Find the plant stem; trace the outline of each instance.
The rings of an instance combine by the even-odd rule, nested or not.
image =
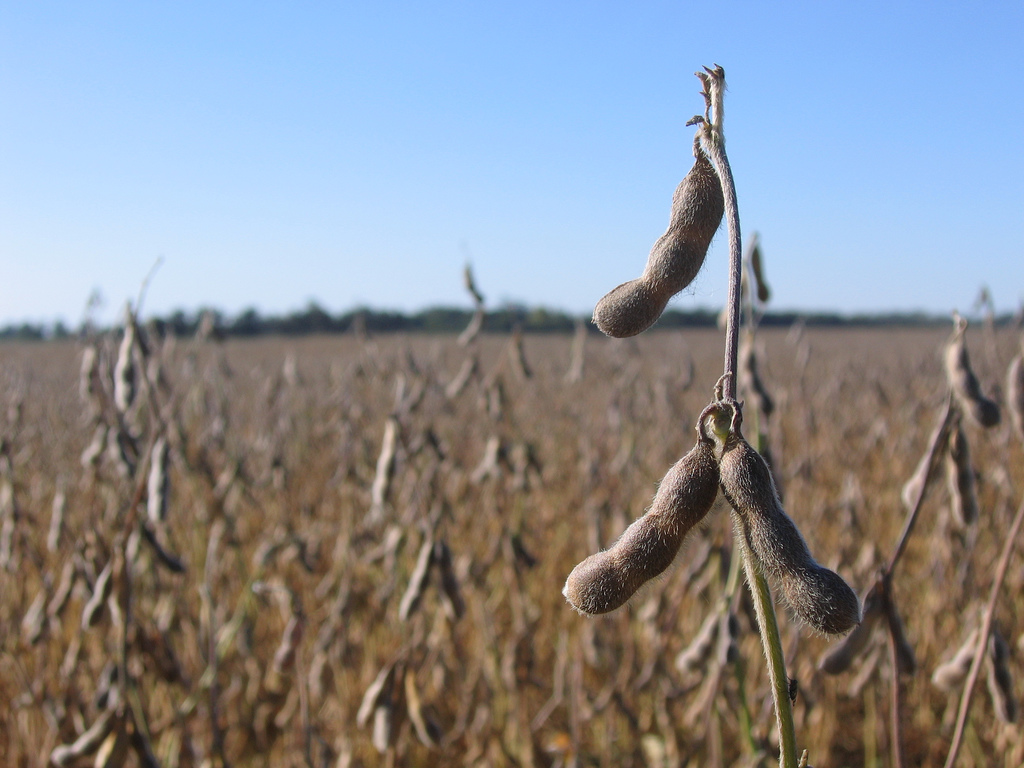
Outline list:
[[[921,462],[927,462],[927,471],[916,494],[913,505],[906,518],[902,532],[892,555],[883,572],[884,577],[891,578],[896,566],[904,551],[923,503],[928,484],[935,473],[942,447],[946,441],[953,414],[953,396],[951,391],[947,397],[943,412],[933,433],[926,453]]]
[[[780,768],[797,768],[796,737],[783,651],[769,586],[753,554],[745,543],[741,543],[745,571],[752,595],[768,670],[770,683],[775,706],[780,748]]]
[[[901,702],[902,696],[900,676],[899,653],[897,647],[897,641],[893,632],[889,631],[888,636],[889,652],[893,678],[891,694],[891,751],[893,768],[904,768],[903,753],[902,722],[901,715],[902,707]]]
[[[703,126],[700,133],[701,145],[719,177],[723,192],[725,216],[727,224],[729,240],[729,287],[724,370],[723,395],[725,399],[735,399],[741,302],[742,246],[740,225],[734,180],[725,150],[725,144],[722,126],[725,81],[724,70],[716,65],[714,70],[705,68],[707,76],[700,76],[710,99],[712,119],[710,125]]]
[[[716,65],[714,69],[705,68],[705,73],[697,73],[704,85],[711,121],[701,126],[700,135],[701,145],[718,174],[722,187],[729,238],[729,286],[724,371],[722,382],[722,398],[735,401],[739,332],[741,312],[742,243],[734,180],[726,153],[722,126],[725,80],[724,70]],[[742,526],[736,524],[736,534],[753,600],[768,669],[779,732],[780,752],[780,768],[797,768],[796,741],[785,661],[770,589],[754,554],[743,539]]]

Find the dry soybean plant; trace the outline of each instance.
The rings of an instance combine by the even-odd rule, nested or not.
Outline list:
[[[588,343],[582,379],[565,382],[572,336],[523,334],[531,377],[520,381],[509,359],[511,334],[481,333],[467,350],[452,336],[353,333],[311,338],[222,339],[213,321],[197,337],[176,337],[153,324],[137,324],[136,393],[123,418],[113,398],[123,330],[42,344],[0,342],[0,619],[12,630],[0,637],[0,749],[6,765],[95,765],[96,754],[145,765],[145,737],[164,766],[535,766],[726,766],[774,763],[778,736],[740,551],[727,521],[717,430],[765,455],[758,431],[772,443],[771,478],[818,565],[870,588],[884,547],[901,532],[900,487],[930,439],[919,425],[944,414],[943,329],[776,329],[761,323],[755,341],[760,375],[776,406],[767,420],[738,372],[746,403],[736,429],[728,401],[708,403],[722,360],[721,333],[713,328],[648,333],[618,343]],[[986,431],[961,418],[975,472],[978,519],[962,530],[951,513],[942,436],[926,501],[892,579],[902,641],[901,697],[907,765],[942,766],[978,643],[948,692],[929,679],[983,624],[992,579],[1024,479],[1010,398],[999,397],[1002,423]],[[868,588],[860,635],[865,647],[840,678],[815,668],[828,641],[786,609],[778,615],[788,677],[799,679],[793,726],[818,765],[885,765],[889,743],[889,614]],[[698,453],[667,474],[693,447],[713,460],[693,477],[720,470],[714,506],[690,531],[679,564],[636,591],[628,608],[583,621],[557,593],[572,565],[613,540],[655,496],[657,516],[629,533],[662,559],[705,503],[685,479]],[[992,625],[1006,641],[1009,657],[990,641],[979,663],[958,766],[1024,760],[1011,702],[1019,696],[1023,571],[1016,555],[1005,571]],[[996,368],[971,347],[977,377],[989,398]],[[453,397],[445,390],[471,354],[479,364]],[[1019,342],[997,326],[1000,354],[1013,358]],[[770,524],[780,509],[761,492],[755,496]],[[686,516],[673,517],[677,498],[694,500]],[[769,574],[783,603],[783,573]],[[499,410],[491,408],[498,383],[505,383]]]
[[[704,86],[705,113],[687,123],[696,126],[693,167],[674,193],[669,229],[654,245],[642,277],[616,287],[596,304],[594,323],[610,337],[630,337],[645,331],[660,317],[669,299],[690,284],[702,267],[707,249],[725,213],[730,239],[730,286],[726,320],[725,371],[716,389],[714,398],[697,420],[698,444],[672,467],[662,481],[649,511],[627,528],[612,547],[586,559],[571,572],[562,591],[571,606],[583,614],[604,614],[623,605],[641,586],[664,571],[673,562],[686,536],[709,512],[720,490],[731,506],[738,545],[751,593],[769,670],[779,735],[780,763],[784,768],[797,767],[797,747],[791,708],[792,685],[787,673],[768,580],[774,581],[796,618],[814,630],[827,635],[843,635],[860,623],[861,608],[856,595],[838,574],[819,565],[812,557],[801,534],[782,507],[768,463],[741,435],[742,405],[736,400],[742,264],[738,210],[731,171],[725,152],[723,126],[724,70],[718,66],[696,74]],[[749,259],[757,281],[759,300],[768,299],[756,239]],[[744,356],[748,373],[757,373],[749,352]],[[771,412],[764,399],[759,411]]]
[[[945,403],[934,427],[926,450],[911,478],[904,484],[901,496],[907,515],[891,557],[879,571],[865,598],[863,623],[821,659],[818,667],[827,674],[843,674],[857,661],[866,657],[873,630],[879,626],[886,627],[890,653],[891,685],[890,742],[893,766],[905,766],[903,723],[903,679],[915,672],[918,661],[897,606],[893,583],[897,568],[907,548],[929,489],[941,464],[945,468],[949,515],[946,524],[959,543],[969,546],[974,539],[981,512],[976,485],[976,473],[964,424],[965,419],[988,433],[1002,422],[999,404],[985,395],[971,364],[966,342],[967,321],[954,312],[954,331],[944,346],[943,359],[947,385]],[[955,765],[963,741],[974,684],[984,663],[987,670],[988,688],[997,717],[1005,722],[1014,722],[1017,708],[1009,666],[1007,646],[993,620],[1017,534],[1024,519],[1023,501],[1006,537],[979,626],[966,624],[970,631],[965,642],[933,671],[931,679],[935,688],[951,694],[961,691],[957,718],[945,764],[949,768]],[[1008,375],[1011,418],[1019,418],[1020,405],[1014,398],[1013,389],[1020,363],[1018,355],[1010,365]]]

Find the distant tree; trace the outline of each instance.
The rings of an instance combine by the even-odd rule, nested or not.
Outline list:
[[[246,309],[231,322],[228,328],[228,332],[232,335],[245,336],[255,336],[265,332],[265,324],[264,320],[260,315],[257,309],[251,307]]]

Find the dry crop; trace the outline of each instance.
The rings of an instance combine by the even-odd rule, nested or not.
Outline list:
[[[478,336],[467,349],[453,337],[348,337],[249,341],[164,338],[138,327],[130,359],[119,366],[120,333],[83,342],[0,346],[0,618],[3,624],[0,754],[9,765],[88,764],[234,765],[738,765],[776,751],[769,694],[747,600],[721,605],[734,542],[726,514],[695,530],[675,566],[616,614],[589,619],[567,609],[559,590],[571,565],[610,543],[652,499],[655,480],[693,444],[694,423],[719,375],[720,335],[715,331],[655,332],[636,339]],[[934,417],[944,403],[943,330],[822,330],[758,330],[761,375],[776,404],[766,431],[788,511],[815,552],[864,596],[902,527],[901,488],[929,444]],[[902,736],[908,765],[942,765],[953,729],[959,696],[933,686],[931,677],[973,631],[1024,483],[1024,455],[1009,419],[986,431],[967,423],[979,516],[966,530],[954,519],[944,483],[933,481],[893,583],[917,669],[902,673]],[[840,677],[823,674],[816,663],[836,643],[801,631],[780,615],[789,674],[799,683],[794,712],[801,741],[816,765],[885,765],[888,753],[891,670],[876,632]],[[1012,710],[978,688],[958,766],[1019,765],[1024,758],[1020,726],[1000,719]],[[1020,686],[1024,564],[1012,557],[995,618],[1009,649],[992,678]],[[1019,343],[1015,330],[974,335],[976,376],[984,385],[1002,380]],[[586,358],[578,376],[565,377],[573,348]]]

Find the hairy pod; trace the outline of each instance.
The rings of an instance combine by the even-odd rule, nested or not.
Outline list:
[[[676,669],[685,674],[691,674],[702,670],[706,665],[715,646],[721,623],[720,614],[711,613],[706,618],[690,644],[678,654],[675,660]]]
[[[375,709],[389,702],[391,698],[395,677],[395,663],[391,662],[382,667],[377,676],[364,693],[356,718],[357,726],[361,728],[366,727]]]
[[[993,626],[987,650],[987,686],[993,701],[994,708],[1000,720],[1007,723],[1015,723],[1017,716],[1017,703],[1013,690],[1012,679],[1009,667],[1009,650],[1004,638],[995,626]]]
[[[739,367],[741,374],[741,383],[747,397],[751,403],[766,420],[771,417],[774,410],[774,403],[759,375],[757,357],[754,345],[754,338],[752,333],[744,333],[741,342],[739,350]]]
[[[461,617],[465,612],[465,603],[462,597],[460,585],[455,569],[450,548],[444,540],[440,540],[434,543],[433,559],[440,572],[441,580],[441,595],[442,607],[449,619],[453,621]]]
[[[830,675],[837,675],[847,670],[857,658],[861,656],[867,647],[875,628],[883,614],[883,608],[878,586],[869,591],[863,602],[863,616],[860,624],[826,653],[819,662],[818,669]]]
[[[147,483],[147,514],[150,521],[154,523],[159,523],[165,520],[167,511],[169,490],[168,467],[169,463],[168,444],[166,437],[161,435],[156,441],[152,450],[150,470]]]
[[[79,758],[95,753],[118,725],[115,714],[112,710],[106,710],[97,719],[92,726],[82,733],[73,743],[57,746],[51,751],[50,759],[56,766],[65,766],[74,764]]]
[[[410,670],[406,673],[404,681],[406,708],[407,714],[419,741],[428,748],[436,748],[442,739],[444,734],[431,709],[423,704],[417,686],[415,673]]]
[[[905,626],[891,599],[886,604],[886,615],[888,626],[896,652],[896,659],[898,671],[911,676],[916,672],[917,666],[916,655],[912,645],[906,635]]]
[[[918,463],[914,473],[902,488],[901,497],[908,512],[912,512],[917,504],[919,495],[923,501],[926,485],[930,479],[932,473],[930,472],[933,452],[940,446],[941,442],[948,441],[948,426],[945,419],[941,419],[935,427],[929,440],[929,449],[925,451]]]
[[[794,614],[803,622],[819,632],[832,635],[845,633],[861,622],[860,604],[855,593],[838,574],[818,564],[811,555],[799,530],[782,508],[769,468],[764,460],[743,437],[739,430],[740,414],[737,406],[733,405],[734,416],[728,432],[715,434],[721,441],[720,475],[723,494],[732,505],[746,545],[755,556],[763,572],[777,584]]]
[[[125,415],[134,402],[137,386],[137,373],[134,358],[134,349],[137,331],[135,319],[130,306],[125,308],[125,327],[120,346],[114,372],[114,396],[115,404],[119,412]]]
[[[113,585],[112,577],[113,571],[113,562],[111,559],[99,574],[93,587],[93,593],[83,609],[81,624],[83,630],[88,629],[100,622],[104,605],[112,593]]]
[[[984,396],[977,378],[972,370],[965,342],[965,332],[968,322],[957,315],[955,329],[946,347],[944,358],[948,381],[961,408],[980,426],[990,428],[1000,423],[1000,409],[997,403]]]
[[[970,669],[977,645],[979,630],[974,629],[963,644],[956,652],[952,658],[937,667],[933,672],[931,679],[933,686],[945,692],[953,692],[964,682]]]
[[[686,536],[707,515],[717,495],[719,482],[719,472],[711,441],[702,436],[693,448],[671,468],[662,480],[649,511],[630,525],[611,548],[588,557],[572,570],[563,589],[563,594],[572,607],[581,613],[594,615],[610,612],[620,607],[645,583],[665,571],[674,560]]]
[[[422,544],[407,588],[401,599],[399,609],[399,616],[403,621],[408,619],[415,613],[428,586],[430,570],[434,564],[434,543],[431,536],[427,535]]]
[[[739,657],[739,651],[738,640],[740,636],[740,628],[738,616],[730,609],[723,611],[719,618],[720,625],[718,647],[718,662],[722,665],[734,663]]]
[[[960,425],[956,424],[949,432],[946,456],[945,460],[947,481],[951,502],[951,511],[957,525],[962,528],[971,525],[977,520],[979,513],[975,484],[975,475],[971,460],[967,439]]]
[[[54,552],[58,551],[59,545],[64,529],[64,521],[67,504],[67,499],[65,491],[62,484],[58,486],[55,493],[51,509],[51,515],[47,538],[47,548],[49,552]]]
[[[750,254],[749,261],[754,280],[756,287],[756,294],[760,303],[768,303],[771,293],[768,285],[765,280],[763,266],[763,259],[757,234],[755,234],[752,238],[749,254]]]
[[[689,285],[701,269],[710,243],[721,222],[724,211],[724,199],[719,178],[696,140],[694,146],[695,163],[676,189],[673,198],[668,229],[656,242],[650,252],[644,272],[640,277],[617,286],[597,303],[593,317],[594,322],[604,334],[617,338],[635,336],[653,325],[661,315],[670,299]]]
[[[1024,442],[1024,352],[1017,354],[1012,360],[1007,372],[1007,399],[1013,426],[1019,438]]]

